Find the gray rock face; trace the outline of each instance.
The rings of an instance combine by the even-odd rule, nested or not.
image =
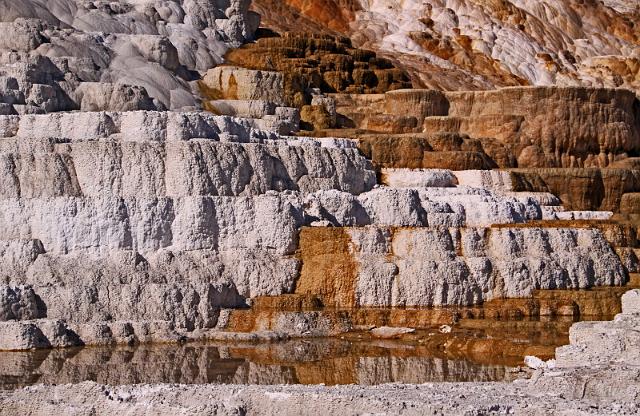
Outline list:
[[[357,194],[369,190],[376,178],[366,162],[352,149],[342,150],[310,145],[290,146],[283,144],[252,144],[220,143],[208,139],[165,143],[106,141],[97,143],[79,142],[51,146],[52,150],[46,153],[36,150],[6,152],[0,155],[0,182],[4,185],[0,191],[0,199],[17,198],[74,197],[143,197],[154,198],[196,196],[243,196],[263,194],[271,190],[280,191],[291,190],[306,193],[331,189]]]
[[[269,71],[251,70],[230,66],[221,66],[209,70],[203,78],[203,83],[223,97],[234,100],[265,100],[280,105],[284,104],[284,79],[282,73]]]
[[[0,287],[0,321],[19,320],[26,320],[46,317],[46,308],[43,302],[35,293],[31,287],[12,287],[4,285]]]
[[[224,310],[248,306],[254,298],[293,294],[302,271],[300,228],[312,225],[345,227],[353,248],[349,254],[359,270],[352,286],[358,306],[402,306],[469,305],[501,297],[527,297],[536,289],[575,288],[623,284],[627,273],[600,231],[528,228],[525,223],[562,212],[557,200],[545,194],[513,193],[506,177],[475,172],[425,171],[393,172],[389,186],[377,186],[372,164],[359,154],[351,141],[294,137],[278,134],[290,122],[284,107],[275,107],[273,118],[241,118],[198,112],[110,111],[7,115],[0,117],[0,277],[3,289],[0,305],[11,349],[120,342],[175,341],[181,336],[197,338],[226,327]],[[348,330],[349,324],[306,311],[282,314],[272,324],[276,336],[321,336]],[[172,67],[170,56],[159,55],[157,59]]]
[[[454,187],[459,183],[459,179],[455,176],[453,172],[447,170],[427,169],[416,170],[412,169],[382,169],[381,175],[383,183],[389,186],[402,188],[423,187]]]
[[[27,322],[9,321],[11,322],[0,322],[0,349],[12,351],[15,350],[26,350],[36,348],[45,348],[50,347],[50,343],[42,331],[35,323]]]
[[[295,235],[297,228],[304,223],[298,197],[264,195],[255,197],[208,197],[160,198],[88,198],[8,199],[1,201],[3,213],[0,219],[0,229],[5,239],[39,239],[48,253],[64,254],[79,250],[101,251],[116,250],[156,251],[165,248],[176,250],[255,248],[262,246],[283,254],[289,254],[295,250]]]
[[[369,162],[358,154],[356,149],[308,139],[289,139],[270,131],[258,130],[252,120],[215,116],[204,113],[121,112],[78,112],[4,117],[4,137],[0,144],[2,195],[0,204],[7,204],[0,220],[2,279],[5,283],[1,306],[3,319],[25,321],[45,317],[26,326],[12,325],[6,330],[23,340],[23,348],[63,345],[59,335],[47,336],[45,329],[58,319],[71,324],[76,343],[120,342],[177,339],[173,327],[185,331],[216,326],[220,309],[245,306],[248,298],[292,293],[301,263],[295,257],[298,229],[310,219],[304,206],[305,195],[329,189],[345,197],[371,190],[376,178]],[[130,322],[131,329],[118,336],[111,322]],[[162,323],[167,330],[145,330],[153,322]],[[35,288],[17,289],[32,282]],[[17,348],[17,341],[6,348]],[[283,328],[294,328],[285,322]]]
[[[273,132],[258,129],[253,120],[211,115],[207,113],[140,112],[57,113],[48,115],[0,116],[0,123],[6,139],[0,140],[0,198],[109,197],[142,197],[155,198],[193,196],[235,196],[263,194],[268,191],[300,191],[304,193],[333,189],[356,194],[370,190],[375,183],[375,175],[369,162],[353,148],[340,148],[314,140],[287,139]]]
[[[125,141],[167,141],[188,140],[196,138],[230,142],[264,142],[285,139],[295,126],[285,108],[278,107],[276,113],[267,118],[257,119],[220,116],[205,112],[167,112],[145,111],[109,112],[69,112],[48,114],[8,115],[0,115],[0,138],[16,137],[23,139],[55,139],[66,141],[81,141],[107,139],[121,139]],[[323,142],[317,140],[295,140],[295,143],[306,143],[318,145]],[[9,142],[3,141],[4,146]]]
[[[5,82],[0,82],[0,101],[10,106],[3,112],[9,114],[27,114],[80,109],[86,111],[110,110],[114,111],[193,108],[199,105],[194,83],[200,77],[197,71],[203,72],[222,62],[222,57],[230,47],[237,47],[252,39],[260,20],[258,15],[249,11],[250,0],[216,1],[199,0],[140,2],[135,1],[105,2],[88,2],[77,0],[61,0],[53,3],[43,0],[0,3],[0,29],[4,35],[0,41],[0,75],[4,76]]]
[[[626,281],[626,274],[617,256],[599,231],[586,229],[496,228],[476,228],[448,229],[438,228],[394,229],[373,226],[349,229],[358,272],[355,291],[357,305],[378,307],[470,305],[501,298],[526,298],[532,295],[533,290],[546,289],[580,289],[597,286],[620,285]]]
[[[622,298],[622,309],[623,313],[628,314],[640,314],[640,290],[633,290],[624,294]]]

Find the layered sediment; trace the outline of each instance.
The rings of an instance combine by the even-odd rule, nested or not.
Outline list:
[[[447,167],[455,170],[505,168],[603,168],[620,166],[625,169],[624,162],[633,160],[640,148],[638,101],[632,91],[608,89],[531,87],[513,87],[498,90],[474,92],[441,92],[429,90],[401,90],[371,97],[339,94],[334,96],[337,113],[348,119],[356,130],[344,133],[362,140],[364,154],[371,154],[371,149],[380,146],[378,153],[398,161],[396,167],[383,160],[384,167],[411,168]],[[419,158],[409,166],[402,157]],[[475,167],[467,165],[473,157],[477,160]],[[372,155],[375,163],[378,155]]]
[[[5,286],[3,301],[7,311],[25,310],[3,323],[3,349],[151,341],[217,337],[220,330],[272,331],[273,337],[335,334],[352,330],[354,324],[346,320],[324,320],[322,313],[299,311],[278,315],[275,325],[243,325],[230,310],[254,305],[254,299],[287,295],[316,296],[315,308],[469,306],[504,297],[530,297],[537,289],[576,289],[625,284],[629,273],[600,230],[541,226],[507,227],[545,219],[549,207],[559,208],[557,199],[533,194],[508,193],[458,185],[481,173],[444,171],[404,172],[405,187],[374,187],[375,175],[369,163],[352,148],[312,139],[286,139],[245,127],[246,143],[223,142],[218,134],[209,132],[211,137],[188,139],[188,135],[201,136],[188,121],[197,120],[202,131],[235,120],[227,117],[182,114],[177,128],[169,116],[166,127],[130,142],[126,131],[116,129],[90,140],[74,138],[53,144],[47,138],[30,138],[33,148],[21,153],[20,146],[34,120],[21,118],[16,136],[3,139],[9,148],[18,147],[9,160],[36,160],[43,172],[61,172],[61,182],[38,190],[22,179],[20,164],[4,171],[3,181],[20,185],[3,197],[0,224],[4,238],[3,275]],[[163,120],[163,113],[111,114],[112,119]],[[134,173],[140,182],[134,193],[123,180]],[[411,186],[412,180],[424,181],[426,174],[435,177],[431,184]],[[87,148],[97,148],[96,159],[86,160]],[[241,150],[247,152],[246,165],[240,161]],[[228,149],[235,150],[235,157],[227,162]],[[186,180],[177,172],[193,171]],[[326,156],[327,164],[316,163]]]

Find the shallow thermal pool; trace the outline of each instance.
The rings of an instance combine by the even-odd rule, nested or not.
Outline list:
[[[620,310],[620,295],[630,288],[640,287],[638,275],[626,287],[602,288],[585,291],[538,291],[532,300],[493,301],[482,306],[458,310],[452,315],[459,316],[448,326],[443,327],[437,322],[443,314],[434,309],[412,310],[408,309],[343,311],[370,323],[381,316],[404,325],[421,322],[419,329],[396,339],[377,339],[364,329],[334,338],[312,338],[260,344],[220,342],[72,348],[18,352],[0,352],[0,389],[11,389],[34,384],[60,384],[90,381],[113,385],[148,383],[173,383],[194,384],[213,383],[236,384],[353,384],[370,385],[397,382],[401,383],[507,381],[528,375],[520,369],[527,354],[546,359],[553,358],[556,347],[569,343],[569,327],[578,320],[610,320]],[[556,303],[574,305],[569,311],[578,310],[592,314],[532,318],[505,312],[516,310],[533,301],[545,306]]]
[[[451,381],[496,381],[511,380],[521,375],[516,368],[522,364],[524,356],[531,354],[550,359],[555,347],[568,342],[568,329],[574,319],[499,321],[474,319],[462,320],[455,325],[450,333],[443,333],[439,328],[423,329],[394,340],[372,339],[368,332],[352,333],[336,338],[301,339],[284,342],[255,344],[201,343],[100,347],[88,347],[20,352],[0,352],[0,388],[15,388],[38,383],[53,384],[75,383],[90,380],[106,384],[171,383],[286,384],[356,384],[369,385],[395,382],[412,383]]]

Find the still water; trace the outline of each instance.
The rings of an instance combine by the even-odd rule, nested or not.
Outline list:
[[[508,321],[464,320],[455,325],[451,333],[443,333],[437,328],[423,329],[396,340],[380,340],[371,338],[367,332],[349,334],[339,338],[306,339],[275,343],[248,344],[212,343],[192,343],[180,345],[150,345],[103,347],[90,347],[19,352],[0,352],[0,388],[7,389],[42,383],[49,384],[75,383],[90,380],[106,384],[173,383],[197,384],[210,383],[241,384],[353,384],[370,385],[393,382],[414,383],[453,381],[501,381],[514,379],[525,355],[532,354],[547,358],[553,356],[554,347],[568,343],[568,329],[573,320],[560,319],[547,321],[533,320]]]
[[[526,313],[504,313],[529,309],[533,300],[509,300],[489,302],[482,306],[457,311],[460,318],[444,329],[440,326],[442,311],[432,309],[418,310],[352,310],[352,321],[363,320],[362,324],[371,323],[419,328],[416,332],[391,340],[374,339],[368,331],[349,333],[337,338],[300,339],[276,343],[245,344],[213,342],[201,343],[98,347],[87,347],[19,352],[0,352],[0,389],[12,389],[35,384],[60,384],[90,381],[111,385],[153,383],[210,384],[350,384],[371,385],[396,382],[401,383],[507,381],[527,375],[519,370],[526,355],[534,355],[544,359],[553,358],[556,347],[567,344],[570,325],[579,320],[609,320],[620,311],[620,297],[626,290],[640,286],[639,274],[635,276],[627,287],[597,289],[586,291],[538,291],[533,299],[537,309],[567,310],[557,305],[572,305],[568,312],[579,310],[583,316],[526,317]]]

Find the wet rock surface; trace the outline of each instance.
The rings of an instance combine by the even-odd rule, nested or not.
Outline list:
[[[296,340],[257,344],[234,342],[191,343],[184,345],[111,346],[1,353],[3,365],[0,370],[0,389],[13,389],[35,384],[77,383],[89,380],[114,385],[149,383],[216,384],[355,384],[374,385],[394,382],[415,383],[443,381],[508,381],[528,374],[515,368],[522,364],[523,355],[534,353],[544,357],[552,356],[554,346],[566,342],[572,318],[545,321],[520,321],[470,320],[446,335],[438,328],[396,331],[395,340],[379,340],[380,336],[360,331],[343,338]],[[490,357],[482,353],[488,348],[494,348],[497,353]],[[511,337],[528,338],[526,343],[512,342]],[[500,331],[491,330],[494,325],[500,325]]]

